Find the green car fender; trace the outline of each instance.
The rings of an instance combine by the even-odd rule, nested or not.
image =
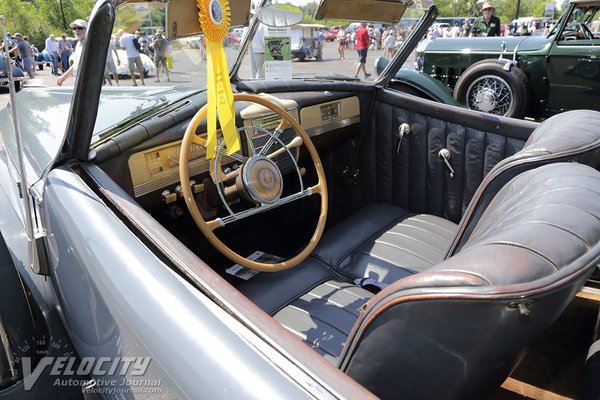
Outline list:
[[[417,70],[411,69],[400,69],[395,76],[392,82],[395,82],[403,84],[417,91],[416,95],[423,94],[427,98],[446,104],[461,107],[465,107],[454,99],[450,88],[444,84],[429,75]]]

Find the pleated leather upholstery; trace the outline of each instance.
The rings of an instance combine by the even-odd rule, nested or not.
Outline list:
[[[551,117],[536,128],[520,151],[498,163],[485,177],[463,215],[458,233],[449,249],[448,257],[460,249],[469,238],[471,233],[480,217],[496,194],[508,181],[520,173],[546,164],[567,161],[585,164],[597,169],[600,167],[600,112],[589,110],[574,110]]]
[[[500,384],[514,367],[525,347],[551,325],[570,302],[600,260],[600,174],[590,167],[572,163],[561,163],[543,166],[523,173],[502,188],[482,216],[467,243],[456,254],[426,271],[397,281],[370,299],[350,335],[341,355],[341,369],[382,398],[446,398],[450,399],[485,398],[490,390]]]
[[[350,332],[359,315],[361,308],[373,294],[350,283],[339,282],[331,280],[323,283],[313,288],[275,314],[274,318],[332,363],[337,365],[338,358]]]
[[[471,124],[477,127],[469,127],[469,120],[453,123],[392,102],[394,97],[387,93],[385,98],[376,101],[375,112],[371,118],[361,145],[360,163],[361,181],[360,193],[362,204],[379,203],[389,203],[417,213],[433,214],[457,223],[484,176],[501,160],[519,151],[525,142],[523,135],[518,138],[511,137],[510,132],[495,133],[481,129],[484,124]],[[457,175],[450,180],[448,170],[437,154],[443,147],[451,152],[451,164]],[[403,140],[398,153],[398,127],[405,122],[410,125],[411,131]]]
[[[438,216],[411,213],[399,207],[387,204],[372,204],[362,209],[326,232],[312,256],[320,260],[341,275],[352,279],[366,277],[388,284],[408,275],[427,269],[443,259],[458,229],[457,225]]]

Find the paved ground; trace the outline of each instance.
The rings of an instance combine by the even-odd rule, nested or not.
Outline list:
[[[334,72],[351,77],[354,76],[355,68],[358,57],[356,51],[350,50],[346,52],[346,58],[338,61],[337,42],[326,42],[324,48],[324,60],[319,62],[314,61],[298,62],[293,62],[293,68],[295,73],[309,72],[314,72],[316,66],[323,71]],[[146,85],[158,85],[165,86],[173,84],[182,84],[191,80],[192,76],[197,75],[204,74],[204,70],[201,66],[195,65],[188,60],[199,59],[194,55],[181,53],[182,60],[174,59],[174,66],[171,77],[171,82],[166,82],[162,75],[160,83],[155,83],[154,75],[146,79]],[[51,68],[45,66],[43,71],[36,70],[36,78],[28,83],[30,85],[56,86],[57,77],[51,74]],[[383,50],[372,50],[368,52],[367,67],[367,71],[373,74],[367,81],[372,80],[375,76],[373,67],[376,57],[383,55]],[[0,85],[0,108],[3,108],[9,100],[8,88]],[[245,77],[250,76],[249,67],[246,61],[240,70],[240,76]],[[133,82],[129,79],[120,80],[120,85],[130,86]],[[73,85],[73,80],[71,77],[64,85]],[[199,50],[186,49],[186,53],[198,51]],[[410,59],[407,65],[413,65]],[[197,82],[197,76],[193,79]],[[227,47],[225,51],[230,51]],[[314,64],[318,62],[318,66]]]

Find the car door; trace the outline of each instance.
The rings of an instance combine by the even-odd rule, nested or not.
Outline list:
[[[598,102],[598,93],[600,93],[600,37],[592,33],[592,22],[597,16],[599,6],[586,7],[575,5],[569,14],[566,22],[556,35],[556,39],[553,43],[547,57],[547,72],[549,91],[547,108],[553,110],[586,108],[600,110],[600,102]]]

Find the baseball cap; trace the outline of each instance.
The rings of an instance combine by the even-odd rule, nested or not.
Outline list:
[[[156,34],[163,34],[163,30],[161,29],[157,29]]]
[[[16,33],[12,36],[17,37],[22,37],[22,34],[21,34],[17,32],[18,33]]]
[[[71,28],[79,27],[82,28],[87,29],[88,25],[88,22],[82,19],[75,19],[70,25]]]

